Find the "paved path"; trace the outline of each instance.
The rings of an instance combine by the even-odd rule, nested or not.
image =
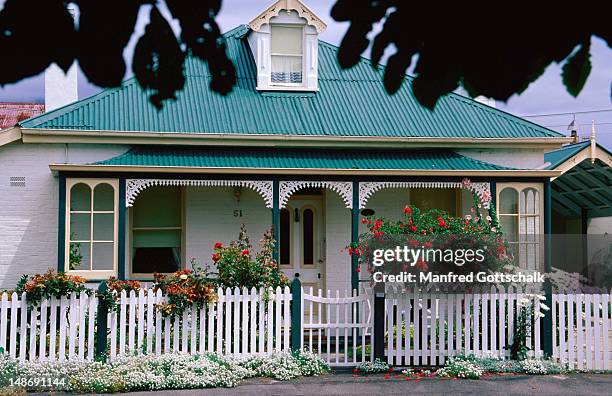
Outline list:
[[[537,376],[518,375],[495,377],[485,380],[454,380],[434,378],[422,380],[418,382],[401,379],[386,379],[381,375],[365,377],[355,377],[350,374],[341,373],[284,382],[275,381],[268,379],[254,379],[246,381],[236,388],[224,389],[187,390],[155,392],[139,392],[129,393],[130,396],[160,395],[165,394],[176,396],[209,395],[254,395],[258,396],[273,395],[407,395],[499,395],[528,395],[532,396],[561,395],[612,395],[612,374],[584,374]]]

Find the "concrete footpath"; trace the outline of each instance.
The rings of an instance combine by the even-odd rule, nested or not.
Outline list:
[[[338,373],[283,382],[266,379],[251,379],[234,388],[228,388],[150,392],[134,392],[128,394],[134,396],[164,394],[177,396],[206,395],[326,395],[471,395],[528,395],[532,396],[561,395],[612,395],[612,374],[581,374],[538,376],[514,375],[497,376],[484,380],[455,380],[436,378],[426,378],[419,381],[394,378],[385,379],[384,375],[368,376],[369,377],[354,376],[349,373]]]

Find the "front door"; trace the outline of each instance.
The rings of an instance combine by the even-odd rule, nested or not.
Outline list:
[[[303,195],[296,194],[289,201],[285,208],[281,209],[280,217],[279,244],[281,269],[291,280],[297,273],[305,290],[312,288],[316,291],[325,287],[324,281],[325,257],[325,231],[323,201],[321,194]]]

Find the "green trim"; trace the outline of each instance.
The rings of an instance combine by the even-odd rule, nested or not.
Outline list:
[[[351,243],[358,242],[359,236],[359,217],[360,213],[359,208],[359,182],[353,182],[353,194],[352,198],[351,221]],[[353,255],[351,258],[351,289],[358,292],[359,286],[359,276],[357,272],[358,264],[358,257]]]
[[[118,279],[123,280],[126,278],[127,269],[126,256],[126,214],[127,210],[126,205],[126,178],[120,178],[119,182],[118,223],[118,241],[117,245],[118,257],[117,263],[118,267]]]
[[[272,215],[273,233],[273,237],[276,242],[276,246],[273,253],[273,257],[280,265],[280,249],[279,245],[280,241],[279,239],[280,217],[280,208],[279,206],[280,202],[279,186],[280,184],[278,180],[273,180],[273,202]]]
[[[550,180],[545,180],[544,185],[544,224],[545,270],[546,274],[552,272],[552,246],[550,238],[551,238],[552,224],[552,190]],[[546,357],[551,357],[553,353],[553,330],[552,311],[547,311],[542,319],[543,352]],[[550,304],[552,303],[552,286],[549,279],[547,279],[544,285],[546,302]]]
[[[302,294],[301,283],[297,275],[292,282],[291,287],[292,296],[291,307],[291,349],[298,352],[301,348],[302,338],[302,311],[301,307],[302,303]]]
[[[65,228],[66,220],[66,176],[62,174],[59,175],[58,202],[58,242],[57,246],[58,256],[57,268],[58,272],[66,272],[65,261],[66,226]]]

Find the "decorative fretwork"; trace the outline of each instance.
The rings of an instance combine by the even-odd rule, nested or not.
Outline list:
[[[272,208],[273,204],[273,192],[272,181],[229,180],[195,180],[173,179],[128,179],[126,182],[126,206],[129,207],[133,206],[135,200],[139,193],[151,186],[185,186],[208,187],[244,187],[253,189],[262,196],[268,208]]]
[[[252,21],[249,25],[250,28],[255,31],[259,31],[262,25],[269,23],[272,18],[278,16],[283,10],[287,12],[296,11],[300,17],[305,19],[308,25],[312,26],[316,29],[317,33],[322,33],[327,27],[325,23],[310,10],[299,1],[297,0],[280,0],[271,6]]]
[[[463,181],[465,182],[359,182],[359,208],[361,209],[365,208],[370,197],[376,192],[385,188],[464,188],[476,193],[484,207],[488,209],[491,196],[490,189],[490,183],[482,182],[469,182]]]
[[[352,209],[352,197],[353,191],[352,182],[315,181],[281,181],[279,185],[279,201],[281,209],[285,207],[290,197],[297,191],[304,188],[326,188],[337,192],[341,197],[345,203],[347,208]]]

